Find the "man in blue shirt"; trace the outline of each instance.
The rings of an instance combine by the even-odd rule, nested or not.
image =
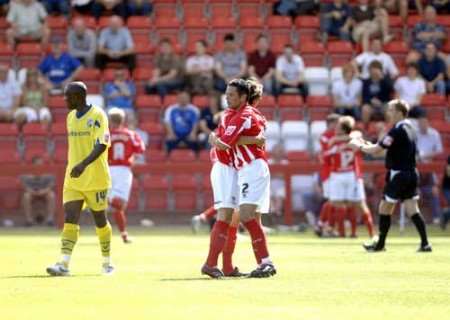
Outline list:
[[[437,54],[437,50],[436,46],[432,43],[428,43],[426,46],[425,52],[422,57],[418,62],[420,73],[424,79],[426,83],[427,92],[431,93],[435,92],[444,96],[446,92],[446,85],[444,80],[444,76],[446,72],[446,67],[445,63]]]
[[[322,15],[321,26],[322,36],[324,41],[328,39],[329,35],[338,37],[342,40],[350,41],[349,29],[351,24],[349,18],[351,14],[351,9],[349,5],[342,0],[334,0],[332,3],[325,5],[325,11]]]
[[[413,48],[423,53],[427,44],[432,43],[439,49],[441,48],[444,42],[446,35],[444,27],[436,22],[436,9],[431,6],[426,6],[424,14],[424,20],[416,25],[413,30]]]
[[[166,142],[166,146],[169,153],[174,149],[181,145],[183,145],[196,152],[198,148],[197,139],[197,134],[199,118],[200,113],[197,107],[190,103],[190,95],[186,92],[180,92],[178,95],[178,103],[169,106],[165,112],[164,121],[167,133]]]
[[[116,107],[124,110],[128,113],[133,112],[133,101],[136,93],[136,89],[134,83],[130,80],[127,79],[127,69],[116,69],[114,72],[114,80],[106,83],[103,89],[103,95],[106,103],[106,107],[108,108]]]
[[[128,28],[124,27],[122,19],[118,16],[112,16],[109,21],[109,26],[101,31],[98,42],[98,53],[96,59],[96,63],[97,67],[103,70],[106,66],[108,62],[124,63],[131,72],[135,67],[134,43]]]
[[[68,53],[63,50],[62,39],[57,37],[52,40],[52,52],[46,56],[40,64],[38,68],[43,76],[47,79],[49,90],[54,93],[60,93],[65,86],[65,85],[73,81],[81,70],[82,68],[80,61],[73,57]]]

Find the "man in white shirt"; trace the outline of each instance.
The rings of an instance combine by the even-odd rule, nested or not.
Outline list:
[[[407,102],[412,108],[417,106],[420,104],[422,96],[426,93],[426,86],[425,82],[419,75],[419,70],[417,64],[413,63],[409,63],[407,67],[407,72],[406,76],[399,77],[395,82],[394,86],[396,97]]]
[[[382,51],[382,40],[375,38],[377,39],[372,40],[371,51],[366,51],[358,55],[353,61],[354,66],[357,70],[361,68],[360,78],[365,79],[369,79],[369,66],[372,61],[377,60],[382,64],[383,68],[383,73],[388,76],[392,79],[396,77],[399,73],[394,61],[390,55]]]
[[[361,119],[362,89],[362,81],[355,76],[354,67],[350,64],[348,64],[343,67],[343,79],[333,82],[332,87],[332,92],[335,111],[333,112],[343,115],[347,115],[351,116],[357,120]]]
[[[19,106],[21,94],[21,90],[19,85],[13,78],[8,76],[8,68],[4,65],[0,65],[0,122],[10,122],[13,120],[15,111]]]
[[[418,119],[417,143],[417,147],[420,159],[423,161],[431,161],[435,157],[443,153],[443,149],[441,137],[438,131],[430,126],[428,120],[425,115]]]
[[[284,92],[291,92],[300,93],[305,99],[308,94],[307,86],[304,81],[304,76],[305,66],[302,58],[298,55],[294,53],[293,47],[289,44],[285,45],[283,54],[278,57],[276,63],[276,79],[278,83],[278,93],[281,94]]]
[[[200,40],[196,42],[195,50],[195,54],[188,57],[186,61],[186,72],[188,80],[187,82],[189,89],[190,93],[197,94],[208,94],[212,92],[213,86],[214,58],[210,55],[206,53],[207,44],[204,40]]]

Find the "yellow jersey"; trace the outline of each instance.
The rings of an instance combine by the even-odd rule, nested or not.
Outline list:
[[[68,147],[68,162],[65,175],[64,188],[82,191],[88,191],[105,190],[111,188],[111,181],[108,164],[108,150],[106,149],[97,159],[87,166],[82,174],[77,178],[70,177],[70,173],[73,168],[87,157],[93,151],[95,144],[103,144],[110,147],[110,139],[107,116],[101,108],[92,105],[87,112],[79,117],[76,110],[70,111],[67,117]]]

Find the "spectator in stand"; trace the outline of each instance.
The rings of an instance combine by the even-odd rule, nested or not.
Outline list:
[[[286,197],[285,182],[285,177],[281,174],[273,174],[271,177],[271,210],[276,216],[280,217],[283,215],[284,201]],[[274,146],[270,152],[269,164],[274,165],[284,165],[288,164],[288,160],[286,158],[286,153],[284,149],[283,144],[279,143]]]
[[[6,15],[9,9],[9,0],[0,0],[0,16],[2,16]]]
[[[418,62],[420,73],[426,82],[426,88],[428,93],[432,93],[435,92],[442,95],[446,95],[446,84],[444,79],[446,72],[446,66],[444,61],[438,56],[436,46],[432,43],[428,43],[426,46],[425,52],[422,57]]]
[[[173,47],[169,39],[163,39],[160,43],[160,49],[155,57],[153,74],[146,86],[146,93],[151,94],[157,93],[162,97],[175,90],[183,89],[184,84],[182,70],[182,63],[180,57],[173,52]]]
[[[133,104],[135,97],[136,93],[136,89],[135,85],[132,80],[128,79],[128,71],[125,69],[115,69],[114,72],[114,80],[106,83],[103,89],[103,96],[105,100],[105,104],[107,109],[115,107],[121,109],[125,111],[128,117],[132,116],[134,112]]]
[[[437,23],[436,18],[437,17],[435,8],[431,6],[426,6],[423,17],[423,21],[415,25],[413,32],[413,48],[422,53],[426,50],[427,44],[432,43],[438,49],[442,48],[442,46],[446,38],[445,28]]]
[[[128,10],[128,15],[131,16],[147,16],[151,13],[153,8],[152,4],[150,0],[128,0],[127,8]]]
[[[379,61],[373,61],[369,67],[370,78],[363,81],[362,97],[363,102],[362,113],[362,122],[367,123],[371,120],[384,121],[385,105],[391,98],[393,91],[392,81],[388,77],[384,76],[382,66]]]
[[[420,0],[408,1],[410,0],[376,0],[375,2],[376,6],[381,6],[385,8],[390,15],[396,15],[398,14],[402,19],[405,24],[407,21],[408,14],[409,8],[409,2],[412,2],[414,6],[415,5],[419,12],[422,12],[422,1]]]
[[[349,34],[351,23],[350,17],[351,15],[351,7],[343,0],[334,0],[333,3],[329,3],[324,5],[324,10],[321,16],[321,23],[322,41],[327,42],[329,36],[334,36],[346,41],[350,41],[350,32]]]
[[[214,95],[210,95],[209,100],[209,106],[202,109],[200,114],[199,129],[199,135],[198,139],[200,147],[208,147],[208,140],[209,136],[217,127],[220,120],[221,113],[219,101],[218,97]]]
[[[94,4],[94,0],[71,0],[71,5],[73,9],[73,10],[82,15],[90,15],[92,12],[92,8]]]
[[[50,91],[51,94],[61,94],[64,86],[75,79],[83,67],[79,61],[68,53],[63,51],[63,46],[62,39],[56,36],[52,41],[51,52],[43,60],[38,67],[41,73],[47,81],[47,87]]]
[[[69,0],[41,0],[42,3],[45,7],[47,12],[52,15],[68,15],[69,11]]]
[[[22,93],[19,84],[13,78],[8,76],[8,68],[4,65],[0,64],[0,122],[10,122],[13,120],[16,110],[19,106],[21,94]]]
[[[43,5],[35,0],[17,0],[19,1],[12,2],[7,17],[7,21],[12,25],[6,32],[7,41],[13,48],[17,41],[31,39],[40,41],[42,45],[47,45],[50,35],[50,30],[47,26],[45,20],[47,16],[47,13]]]
[[[348,64],[343,67],[343,79],[332,83],[332,92],[334,104],[335,111],[333,112],[343,115],[349,115],[358,120],[362,119],[361,118],[361,107],[362,85],[362,81],[355,76],[354,69],[351,64]]]
[[[98,42],[97,67],[103,70],[109,62],[117,62],[125,64],[131,72],[135,67],[135,61],[134,44],[130,32],[127,27],[123,26],[123,20],[118,16],[112,16],[109,21],[109,26],[101,30]]]
[[[371,50],[366,51],[358,55],[353,61],[356,70],[361,69],[360,77],[363,79],[369,79],[369,65],[374,61],[379,61],[382,65],[384,74],[389,76],[392,80],[398,76],[399,72],[394,61],[391,56],[383,51],[382,42],[380,38],[376,38],[372,40],[371,46]]]
[[[47,99],[48,95],[45,83],[40,77],[38,69],[27,69],[26,80],[22,88],[22,94],[20,104],[20,106],[15,113],[14,117],[16,122],[20,127],[26,123],[33,122],[39,122],[44,125],[50,124],[51,120],[51,113],[47,106]]]
[[[265,92],[269,94],[273,94],[273,85],[274,81],[275,69],[276,58],[274,54],[270,49],[269,42],[267,36],[260,34],[257,38],[256,50],[249,54],[248,59],[248,75],[258,80],[263,86]]]
[[[143,142],[146,148],[146,150],[148,150],[150,138],[149,134],[145,131],[140,128],[138,118],[134,115],[128,114],[126,119],[127,121],[127,125],[130,130],[132,130],[137,133]],[[135,154],[134,157],[134,164],[145,164],[145,154],[141,153],[142,154]]]
[[[216,76],[214,88],[220,92],[224,93],[228,82],[235,78],[240,78],[245,76],[247,68],[246,56],[244,52],[239,49],[235,40],[235,36],[231,33],[224,36],[224,45],[223,51],[216,54],[215,59],[215,65]]]
[[[68,50],[71,55],[79,60],[83,64],[88,67],[93,67],[95,59],[96,49],[96,36],[93,30],[87,29],[84,20],[80,18],[75,18],[72,23],[73,27],[69,30],[67,38],[68,46]]]
[[[448,209],[450,206],[450,155],[447,159],[447,164],[444,173],[442,181],[442,190],[447,203],[447,210],[442,214],[441,227],[444,231],[446,229],[448,222],[450,219],[450,209]]]
[[[33,175],[29,174],[21,176],[21,180],[24,190],[22,201],[25,217],[26,219],[25,226],[31,226],[36,223],[44,223],[50,226],[54,225],[55,203],[55,194],[54,190],[55,180],[54,176],[50,175]],[[35,213],[34,200],[38,199],[41,199],[45,201],[46,207],[45,217],[39,216],[33,217],[33,213]],[[34,157],[31,163],[35,166],[43,166],[43,159],[39,157]]]
[[[186,66],[187,83],[188,89],[191,94],[200,94],[202,95],[211,93],[213,89],[214,63],[214,58],[207,53],[207,43],[203,40],[196,41],[195,54],[188,57],[186,61]]]
[[[95,0],[92,7],[92,13],[98,20],[105,12],[108,13],[112,13],[115,15],[120,16],[124,19],[128,18],[127,17],[127,8],[124,0]]]
[[[450,0],[433,0],[429,1],[429,4],[434,7],[437,12],[442,13],[450,13]]]
[[[353,27],[353,40],[358,43],[362,43],[363,50],[367,50],[369,46],[369,41],[371,36],[378,33],[381,33],[384,44],[388,42],[392,39],[392,35],[389,34],[389,26],[388,15],[385,9],[380,7],[374,7],[369,4],[369,0],[359,0],[359,4],[353,8],[352,13],[351,23]]]
[[[273,10],[275,14],[279,15],[288,16],[288,15],[294,18],[299,15],[306,15],[313,14],[316,12],[319,1],[317,0],[280,0],[273,4]]]
[[[426,92],[426,85],[424,80],[420,77],[418,68],[417,64],[411,63],[407,65],[406,75],[398,78],[395,82],[394,86],[395,92],[396,97],[405,101],[409,104],[411,108],[409,114],[410,117],[414,117],[419,112],[421,112],[420,104],[422,97]]]
[[[301,94],[305,99],[308,94],[308,89],[304,77],[305,66],[302,58],[298,55],[294,53],[293,47],[289,44],[285,45],[283,54],[278,57],[276,63],[276,71],[275,71],[278,88],[277,92],[280,94],[287,91]]]
[[[198,108],[190,103],[190,95],[185,91],[178,93],[178,103],[169,106],[165,112],[164,121],[167,133],[166,140],[166,146],[168,153],[181,146],[186,147],[194,151],[198,151],[197,136],[197,132],[200,112],[199,112]]]
[[[441,137],[438,131],[430,126],[428,120],[425,115],[418,119],[417,144],[418,153],[421,161],[424,162],[430,162],[436,157],[442,155],[443,149]],[[420,188],[421,192],[424,196],[424,199],[429,199],[432,211],[433,223],[437,224],[440,222],[441,214],[441,210],[439,200],[438,180],[435,173],[420,173]]]
[[[430,126],[426,115],[421,116],[418,120],[417,145],[418,153],[421,160],[427,162],[432,161],[436,157],[442,155],[443,151],[443,147],[441,137],[438,131]]]

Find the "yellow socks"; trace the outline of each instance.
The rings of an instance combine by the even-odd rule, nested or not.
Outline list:
[[[65,223],[61,235],[61,245],[62,263],[67,267],[68,267],[73,249],[77,241],[79,236],[80,226],[76,224]]]
[[[111,244],[112,232],[112,228],[109,222],[107,222],[107,223],[104,227],[100,228],[96,228],[96,232],[99,239],[102,255],[104,260],[103,263],[105,264],[109,264],[110,262],[110,254]]]

